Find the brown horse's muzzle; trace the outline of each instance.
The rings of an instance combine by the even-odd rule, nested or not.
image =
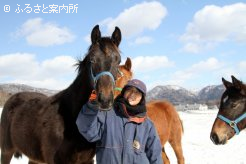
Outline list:
[[[235,135],[235,133],[231,127],[227,124],[221,120],[217,118],[215,121],[210,134],[210,138],[215,145],[223,145],[227,143],[227,141]]]
[[[114,79],[113,80],[110,76],[104,75],[98,79],[96,86],[97,100],[99,104],[100,110],[106,111],[111,109],[113,105],[114,97]]]

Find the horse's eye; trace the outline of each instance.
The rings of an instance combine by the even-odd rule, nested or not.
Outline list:
[[[121,62],[121,57],[118,61],[118,64],[122,63]]]
[[[96,59],[95,58],[91,58],[90,61],[92,64],[96,63]]]
[[[114,59],[118,65],[120,64],[121,60],[121,59],[117,54],[116,56],[115,54]]]
[[[238,104],[237,103],[233,103],[232,106],[232,108],[236,108]]]
[[[223,103],[226,103],[227,99],[228,101],[228,96],[227,96],[223,99]]]

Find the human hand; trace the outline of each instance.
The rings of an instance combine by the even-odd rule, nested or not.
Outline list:
[[[89,101],[96,101],[97,97],[95,89],[94,91],[93,89],[89,98]]]
[[[92,90],[91,94],[90,95],[88,103],[94,106],[98,106],[97,95],[95,90]]]

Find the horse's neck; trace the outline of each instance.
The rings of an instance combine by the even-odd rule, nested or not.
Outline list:
[[[84,104],[88,101],[92,88],[90,84],[90,80],[86,70],[80,72],[76,79],[74,81],[68,88],[63,91],[61,97],[61,102],[59,102],[65,106],[65,108],[70,108],[64,110],[68,110],[72,113],[73,117],[76,117],[78,113],[81,109]]]
[[[72,97],[70,97],[71,99],[70,100],[71,102],[78,101],[82,104],[86,103],[86,101],[88,101],[89,96],[92,90],[90,84],[90,79],[85,78],[77,77],[75,80],[70,86],[67,91],[67,93]],[[83,77],[85,77],[84,75]]]

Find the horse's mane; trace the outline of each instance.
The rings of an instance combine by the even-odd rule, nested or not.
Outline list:
[[[79,76],[81,76],[81,74],[85,71],[86,67],[86,63],[88,59],[88,54],[86,54],[83,59],[77,59],[77,62],[73,65],[77,68],[74,69],[77,71],[77,78],[75,78],[75,80],[66,88],[62,90],[53,96],[52,97],[53,101],[52,99],[52,104],[55,103],[59,102],[60,101],[64,101],[64,97],[65,97],[69,96],[68,92],[70,92],[72,86],[77,85],[77,83],[76,85]]]
[[[87,53],[84,57],[84,59],[77,59],[77,61],[74,65],[76,68],[76,70],[78,73],[79,74],[83,71],[86,65],[88,55]]]

